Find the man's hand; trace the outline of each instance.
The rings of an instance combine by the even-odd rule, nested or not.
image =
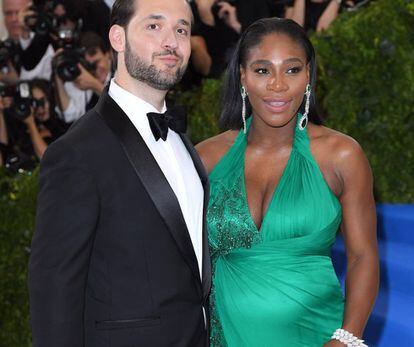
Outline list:
[[[103,89],[104,89],[104,85],[94,76],[88,71],[80,64],[78,64],[79,69],[81,70],[81,74],[75,79],[74,83],[76,87],[82,90],[91,90],[95,92],[95,93],[99,95],[101,94]]]
[[[226,25],[230,27],[238,33],[240,34],[241,32],[241,25],[237,17],[237,10],[235,6],[233,6],[227,2],[219,2],[218,5],[219,6],[218,17],[223,20],[226,24]]]

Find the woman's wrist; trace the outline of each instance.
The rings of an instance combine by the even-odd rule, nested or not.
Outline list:
[[[335,331],[331,337],[331,340],[336,340],[342,342],[345,346],[350,347],[367,347],[367,346],[362,339],[354,335],[350,332],[344,329],[340,328]]]

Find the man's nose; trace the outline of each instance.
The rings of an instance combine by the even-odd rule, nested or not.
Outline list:
[[[17,12],[12,12],[11,15],[11,20],[14,22],[19,20],[19,12],[15,11]]]
[[[178,47],[178,42],[175,29],[171,30],[167,30],[165,34],[165,36],[162,43],[163,48],[169,50],[176,50]]]

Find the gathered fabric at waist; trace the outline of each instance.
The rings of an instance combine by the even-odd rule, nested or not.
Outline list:
[[[214,284],[212,300],[214,304],[213,315],[216,319],[217,330],[213,333],[226,341],[227,346],[273,346],[275,341],[290,341],[283,346],[320,346],[329,339],[329,334],[342,323],[344,299],[343,294],[329,255],[329,249],[316,249],[309,246],[292,247],[293,238],[284,242],[276,241],[254,245],[250,248],[239,248],[218,257],[215,262]],[[248,334],[244,332],[250,331],[253,323],[256,329]]]

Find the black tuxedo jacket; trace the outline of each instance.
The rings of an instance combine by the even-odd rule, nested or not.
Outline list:
[[[141,347],[174,346],[203,347],[208,344],[208,334],[204,324],[203,306],[208,316],[207,299],[211,282],[211,272],[205,224],[205,211],[209,194],[207,177],[201,162],[193,147],[185,135],[180,135],[193,160],[205,190],[202,282],[192,244],[177,198],[140,135],[128,118],[105,91],[95,108],[82,117],[67,133],[49,147],[41,163],[40,182],[35,233],[33,238],[29,268],[29,281],[33,346],[44,347]]]

